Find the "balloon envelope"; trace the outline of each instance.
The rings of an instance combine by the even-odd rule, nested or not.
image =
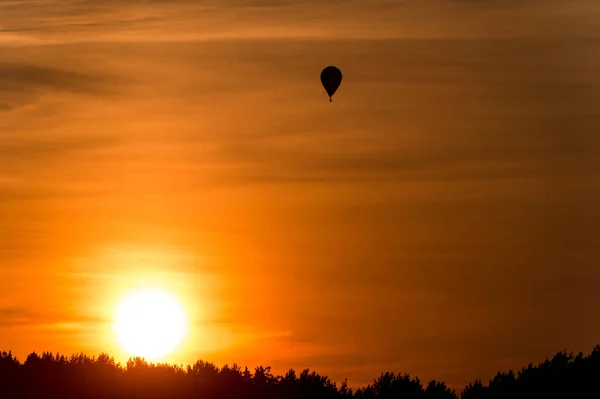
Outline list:
[[[320,76],[322,84],[330,98],[333,96],[339,87],[342,81],[342,73],[337,67],[333,66],[329,66],[324,68]]]

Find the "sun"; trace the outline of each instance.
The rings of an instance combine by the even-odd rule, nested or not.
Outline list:
[[[114,329],[122,346],[133,356],[138,356],[150,360],[158,359],[172,352],[178,345],[184,337],[187,331],[187,326],[184,311],[176,299],[164,292],[156,290],[146,290],[136,292],[123,299],[117,309]]]

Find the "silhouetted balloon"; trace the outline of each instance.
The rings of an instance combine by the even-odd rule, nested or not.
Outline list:
[[[333,66],[328,66],[322,71],[320,76],[322,84],[330,98],[330,102],[332,101],[331,97],[333,96],[339,87],[342,81],[342,73],[337,67]]]

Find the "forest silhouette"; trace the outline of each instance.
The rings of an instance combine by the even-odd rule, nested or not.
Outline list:
[[[452,398],[474,399],[529,398],[600,398],[600,345],[596,345],[589,355],[559,352],[552,358],[535,365],[531,363],[517,372],[500,372],[485,385],[479,379],[467,385],[459,395],[443,382],[431,381],[424,385],[418,377],[390,372],[383,373],[367,386],[354,390],[350,389],[346,380],[340,384],[331,381],[328,377],[307,369],[298,374],[292,368],[284,375],[273,375],[270,367],[259,366],[252,371],[237,365],[218,367],[212,363],[200,360],[184,368],[180,366],[160,363],[150,363],[141,358],[130,358],[124,366],[108,355],[89,356],[82,353],[70,356],[45,352],[40,355],[32,352],[22,364],[11,352],[0,352],[0,398],[16,399],[21,398],[99,399],[110,398],[144,399],[165,398],[263,399],[288,398],[292,399],[367,398],[437,399]]]

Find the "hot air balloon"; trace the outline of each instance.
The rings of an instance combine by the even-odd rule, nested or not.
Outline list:
[[[330,102],[332,101],[332,97],[339,87],[342,81],[342,73],[337,67],[333,66],[329,66],[324,68],[320,76],[322,84],[330,98]]]

